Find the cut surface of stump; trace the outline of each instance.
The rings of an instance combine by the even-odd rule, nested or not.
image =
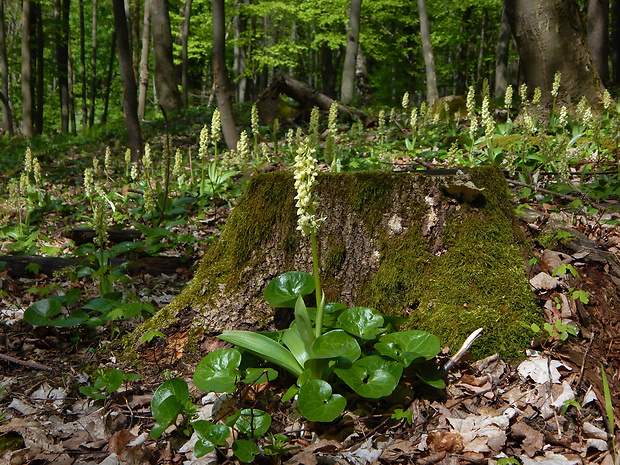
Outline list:
[[[526,277],[523,255],[523,241],[507,196],[507,185],[500,171],[490,166],[452,174],[396,173],[380,171],[319,175],[316,189],[320,202],[317,214],[325,219],[318,233],[320,271],[327,302],[341,302],[347,305],[372,307],[382,313],[407,317],[404,328],[426,330],[437,335],[443,345],[456,349],[474,329],[484,327],[483,335],[472,349],[476,357],[495,352],[511,356],[528,345],[529,331],[523,327],[541,319]],[[220,238],[205,254],[191,283],[171,304],[144,324],[140,331],[165,328],[188,313],[194,315],[194,328],[211,334],[233,329],[262,330],[287,327],[292,318],[292,310],[273,310],[261,297],[268,282],[283,272],[296,270],[312,272],[310,239],[298,231],[292,173],[274,172],[253,176],[245,194],[231,214]]]

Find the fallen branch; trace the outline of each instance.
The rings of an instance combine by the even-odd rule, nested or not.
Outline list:
[[[462,358],[482,332],[484,328],[478,328],[466,339],[459,350],[452,357],[440,370],[441,374],[444,375],[448,373]]]
[[[24,366],[38,370],[47,371],[52,371],[52,368],[42,364],[35,362],[27,361],[12,357],[4,354],[0,354],[0,360],[3,360],[12,363]]]

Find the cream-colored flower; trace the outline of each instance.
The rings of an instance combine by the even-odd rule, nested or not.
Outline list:
[[[557,71],[554,76],[554,81],[552,87],[551,96],[552,94],[553,100],[557,98],[560,86],[561,78],[561,72]]]
[[[211,130],[211,137],[214,143],[216,143],[220,140],[221,124],[221,118],[220,114],[219,109],[216,108],[213,113],[212,117]]]
[[[298,220],[298,225],[297,229],[301,231],[303,236],[312,233],[316,233],[323,219],[318,219],[315,214],[318,204],[318,200],[311,194],[316,184],[316,178],[318,174],[314,148],[309,147],[307,141],[299,147],[295,158],[294,171],[295,188],[297,192],[296,201]]]
[[[402,106],[404,111],[407,111],[409,103],[409,93],[408,91],[404,93],[402,100]]]
[[[205,124],[201,130],[200,134],[199,143],[199,157],[201,161],[205,161],[206,159],[209,140],[209,127]]]

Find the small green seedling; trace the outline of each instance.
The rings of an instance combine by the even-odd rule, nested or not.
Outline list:
[[[104,400],[109,395],[115,392],[119,389],[123,382],[136,380],[142,378],[142,375],[136,374],[126,374],[117,369],[112,369],[110,370],[99,370],[98,375],[92,386],[82,386],[78,389],[81,393],[95,400]]]
[[[579,402],[575,399],[573,398],[574,399],[569,399],[565,400],[561,409],[561,415],[565,415],[569,407],[574,407],[578,409],[576,410],[581,410],[581,406]]]

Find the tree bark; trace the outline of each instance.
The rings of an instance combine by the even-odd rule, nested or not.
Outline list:
[[[243,103],[246,99],[246,92],[248,79],[245,74],[246,67],[247,45],[240,46],[238,42],[247,26],[247,20],[239,14],[236,14],[234,21],[234,35],[235,39],[234,52],[234,61],[235,89],[236,99],[237,103]]]
[[[149,77],[149,68],[148,64],[150,35],[150,0],[146,0],[144,4],[144,13],[142,39],[142,44],[140,66],[139,99],[138,97],[138,116],[140,120],[144,120]]]
[[[36,82],[34,87],[36,98],[36,104],[34,107],[34,129],[36,134],[42,134],[44,129],[44,112],[45,90],[45,83],[44,79],[45,63],[44,55],[45,49],[45,40],[43,24],[42,9],[40,2],[34,2],[32,5],[33,20],[35,24],[36,36],[35,58],[36,68]]]
[[[611,78],[614,85],[618,86],[620,82],[620,0],[613,0],[610,5],[611,15],[611,30],[610,55],[612,67],[612,74]]]
[[[350,7],[349,23],[347,33],[347,37],[345,57],[343,67],[341,89],[341,100],[344,104],[348,104],[353,100],[355,87],[355,76],[357,53],[358,55],[361,10],[362,0],[351,0]]]
[[[570,106],[576,105],[583,95],[592,107],[599,108],[602,100],[603,87],[595,65],[586,45],[578,9],[574,0],[505,0],[505,6],[521,60],[521,67],[525,83],[532,89],[538,87],[542,90],[543,104],[549,105],[554,75],[559,70],[562,75],[559,97],[555,99]]]
[[[511,37],[511,31],[505,7],[503,7],[502,12],[497,44],[496,55],[495,80],[494,87],[494,98],[502,98],[504,95],[508,85],[508,66],[509,48]]]
[[[360,99],[360,103],[363,105],[370,105],[373,101],[373,96],[366,66],[366,60],[361,48],[358,48],[355,71],[356,79],[356,85]]]
[[[0,91],[4,98],[2,102],[2,123],[3,131],[11,137],[14,135],[13,128],[13,117],[9,102],[10,101],[9,92],[9,68],[6,50],[6,36],[5,23],[4,0],[0,0],[0,78],[1,80]]]
[[[117,47],[116,44],[117,42],[116,31],[114,31],[111,38],[110,48],[109,46],[110,53],[109,57],[106,82],[106,86],[104,96],[104,109],[101,120],[104,125],[107,121],[111,88],[112,78],[114,74],[114,64],[116,51]]]
[[[428,104],[431,105],[438,99],[438,93],[435,69],[435,66],[430,33],[430,27],[426,7],[426,0],[417,0],[419,12],[420,28],[422,47],[426,71],[427,97]]]
[[[192,0],[185,0],[184,19],[181,32],[182,54],[181,53],[182,70],[181,74],[182,96],[182,102],[184,107],[188,106],[189,85],[188,78],[188,70],[189,66],[188,59],[188,43],[190,28],[191,10]]]
[[[21,53],[21,73],[22,95],[22,132],[25,137],[29,138],[34,136],[33,111],[33,94],[32,71],[31,42],[32,1],[28,0],[24,0],[22,7],[22,15],[21,24],[22,28]]]
[[[221,117],[222,130],[226,144],[229,150],[235,150],[239,138],[239,134],[234,119],[232,108],[232,93],[226,65],[225,46],[225,5],[224,0],[212,0],[213,16],[213,64],[215,84],[215,92],[217,97],[218,107]]]
[[[140,41],[140,0],[133,0],[133,7],[131,21],[131,33],[132,55],[132,63],[134,72],[134,76],[138,77],[139,75],[140,51],[138,45]]]
[[[588,0],[587,5],[587,44],[601,79],[604,85],[609,85],[609,65],[608,61],[609,41],[609,0]]]
[[[56,44],[57,72],[57,77],[61,111],[61,133],[67,133],[69,130],[69,114],[68,61],[69,57],[68,50],[69,9],[69,0],[55,0],[54,17],[57,25]]]
[[[125,9],[123,0],[113,0],[113,6],[120,73],[122,78],[124,91],[123,94],[123,108],[125,123],[132,162],[138,162],[141,157],[141,133],[139,121],[137,115],[137,92],[135,76],[134,76]]]
[[[151,23],[153,40],[154,62],[154,75],[158,101],[166,113],[176,112],[182,108],[182,102],[180,93],[177,86],[176,71],[173,63],[172,44],[168,6],[168,0],[150,0],[150,7]]]
[[[95,106],[97,82],[96,75],[97,53],[97,0],[93,0],[92,11],[92,24],[91,47],[91,59],[90,82],[90,96],[89,119],[89,127],[94,126]]]
[[[82,115],[81,122],[84,129],[87,125],[88,120],[87,101],[87,87],[86,72],[85,35],[85,25],[84,4],[84,0],[79,0],[79,9],[80,31],[80,70],[81,92],[81,111]]]

